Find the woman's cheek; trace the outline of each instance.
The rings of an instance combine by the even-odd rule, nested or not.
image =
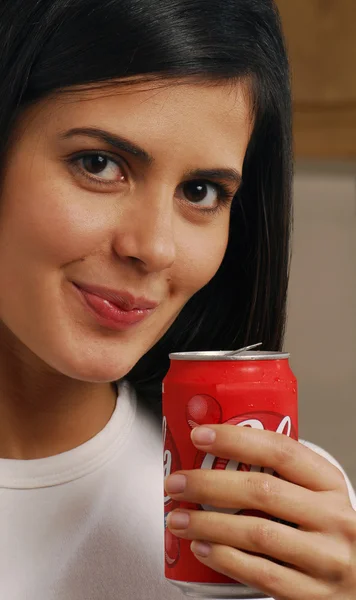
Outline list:
[[[182,237],[184,243],[177,252],[177,256],[183,257],[179,262],[179,272],[176,273],[176,279],[180,279],[182,287],[188,288],[191,296],[203,287],[214,277],[220,266],[225,255],[228,239],[229,222],[227,216],[229,215],[224,215],[225,219],[210,227],[206,226],[199,231],[198,226],[191,236],[186,235]]]
[[[86,256],[102,245],[110,223],[115,221],[114,202],[100,194],[95,194],[81,188],[77,185],[68,171],[65,163],[56,157],[47,157],[46,146],[41,138],[36,145],[36,153],[31,161],[28,160],[29,152],[27,137],[23,144],[10,155],[1,197],[2,210],[0,235],[5,234],[9,239],[10,243],[21,242],[22,253],[30,254],[54,264],[64,264]]]
[[[24,252],[50,264],[59,266],[86,257],[103,244],[105,233],[108,229],[108,218],[107,211],[95,210],[94,198],[88,198],[72,186],[64,186],[60,189],[50,186],[46,186],[44,181],[42,186],[32,186],[25,197],[23,193],[18,193],[17,198],[13,198],[13,218],[9,230],[14,231],[13,235],[21,238],[21,246]],[[22,212],[18,209],[22,205]]]

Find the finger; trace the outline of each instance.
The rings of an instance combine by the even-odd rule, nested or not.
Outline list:
[[[325,530],[333,517],[335,508],[329,498],[324,500],[319,494],[273,476],[263,473],[203,470],[193,470],[176,473],[166,478],[165,483],[166,492],[175,500],[188,502],[216,508],[233,509],[237,512],[243,509],[259,510],[284,521],[291,522],[311,531]]]
[[[194,541],[190,547],[198,560],[205,565],[233,579],[258,590],[276,600],[299,600],[303,598],[326,598],[330,596],[330,591],[325,584],[304,574],[290,568],[276,564],[262,557],[253,556],[229,546],[214,544],[208,545],[200,542]]]
[[[212,543],[230,546],[242,550],[265,556],[294,566],[304,573],[330,581],[340,581],[349,567],[348,559],[340,544],[333,540],[320,535],[299,530],[262,518],[234,515],[227,515],[214,512],[177,510],[169,514],[166,524],[175,536],[185,539],[206,541]]]
[[[241,427],[229,425],[214,425],[207,427],[198,427],[193,430],[191,435],[193,443],[197,448],[215,456],[247,464],[265,467],[275,470],[281,477],[314,491],[341,490],[346,491],[346,482],[340,470],[326,459],[307,447],[285,435],[279,434],[274,432],[257,430],[249,427]],[[207,444],[202,441],[208,438],[206,430],[213,430],[216,435],[216,440]]]

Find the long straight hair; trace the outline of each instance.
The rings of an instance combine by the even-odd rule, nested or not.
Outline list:
[[[288,63],[278,13],[273,0],[25,0],[0,0],[0,151],[4,165],[7,146],[17,117],[25,107],[50,94],[64,92],[72,87],[127,83],[127,78],[162,80],[171,78],[196,79],[209,82],[249,79],[254,105],[254,128],[243,166],[243,183],[233,202],[227,251],[218,272],[208,284],[191,298],[167,333],[137,364],[127,377],[137,389],[140,397],[153,408],[159,408],[160,385],[169,364],[168,353],[174,351],[233,349],[249,343],[262,342],[265,349],[280,349],[284,334],[289,263],[289,246],[291,215],[291,107]]]

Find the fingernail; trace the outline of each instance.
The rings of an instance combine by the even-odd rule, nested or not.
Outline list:
[[[216,437],[216,432],[208,427],[198,427],[192,430],[191,437],[193,443],[200,445],[210,445],[215,441]]]
[[[171,475],[166,479],[165,484],[165,489],[168,494],[177,494],[181,493],[185,490],[186,484],[186,478],[184,475],[178,474],[173,474],[175,475]]]
[[[193,541],[190,547],[192,552],[197,555],[205,558],[210,554],[211,550],[211,545],[206,543],[195,541]]]
[[[185,529],[189,526],[190,518],[189,513],[182,512],[180,511],[174,511],[168,515],[167,520],[168,527],[170,528],[179,530],[180,529]]]

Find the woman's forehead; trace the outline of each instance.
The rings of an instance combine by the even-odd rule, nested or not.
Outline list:
[[[221,153],[233,156],[247,145],[252,130],[251,106],[249,88],[245,81],[225,82],[213,85],[202,82],[159,82],[143,82],[106,86],[102,88],[69,90],[64,94],[55,94],[31,107],[23,116],[26,131],[31,123],[41,123],[41,127],[37,130],[40,134],[49,136],[60,135],[71,129],[97,128],[107,132],[127,137],[139,145],[144,144],[153,155],[160,146],[168,146],[176,153],[183,148],[207,155]]]

